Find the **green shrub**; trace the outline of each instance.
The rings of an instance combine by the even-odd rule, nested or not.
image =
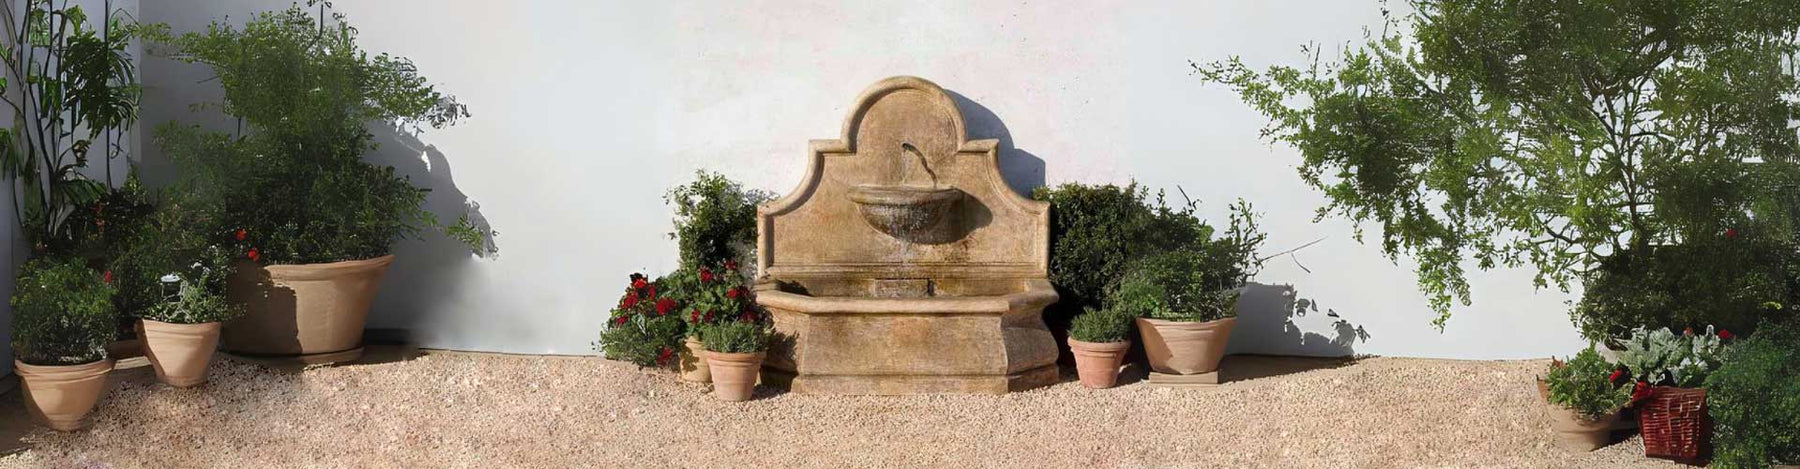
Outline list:
[[[288,10],[255,15],[240,29],[216,22],[204,33],[186,33],[178,41],[180,59],[211,66],[224,90],[222,110],[248,124],[248,134],[236,137],[170,123],[157,131],[158,140],[180,168],[181,185],[219,214],[209,232],[219,236],[245,229],[246,239],[215,238],[269,263],[313,263],[372,258],[387,254],[394,240],[416,236],[425,227],[438,225],[435,215],[421,208],[427,193],[387,167],[368,164],[361,157],[375,147],[368,122],[397,123],[404,130],[418,129],[420,123],[440,128],[468,115],[465,108],[429,85],[408,60],[382,55],[371,57],[356,45],[355,31],[338,15],[325,22],[296,5]],[[486,243],[454,229],[451,233],[481,253]]]
[[[1707,379],[1709,413],[1714,422],[1714,465],[1727,468],[1761,468],[1776,464],[1800,464],[1800,322],[1765,323],[1756,334],[1741,342],[1728,347],[1724,354],[1722,366]]]
[[[706,350],[723,353],[753,353],[766,351],[772,338],[772,332],[766,323],[733,321],[701,326],[700,331],[700,338]]]
[[[115,291],[109,280],[110,274],[95,271],[77,259],[37,258],[29,261],[23,266],[12,297],[12,345],[16,359],[31,365],[74,365],[94,362],[106,358],[106,345],[116,337],[116,316],[112,296]]]
[[[1070,183],[1054,187],[1041,187],[1033,192],[1034,199],[1051,203],[1050,250],[1050,278],[1061,298],[1053,307],[1066,317],[1089,308],[1099,308],[1106,304],[1107,296],[1134,261],[1152,253],[1187,249],[1206,244],[1215,230],[1196,217],[1192,205],[1176,208],[1168,207],[1161,192],[1152,195],[1148,189],[1133,183],[1123,187],[1112,185],[1087,185]]]
[[[1796,269],[1800,269],[1800,259],[1791,245],[1759,231],[1733,229],[1715,239],[1690,239],[1686,244],[1648,248],[1641,252],[1625,251],[1610,257],[1585,278],[1585,291],[1579,304],[1572,311],[1572,318],[1588,339],[1617,345],[1637,327],[1698,328],[1710,325],[1748,335],[1765,319],[1780,320],[1794,316],[1792,308],[1800,289],[1795,287]]]
[[[674,207],[676,214],[674,221],[675,231],[669,235],[678,242],[681,264],[685,266],[717,266],[729,261],[750,265],[754,264],[754,245],[757,231],[756,218],[758,205],[770,199],[772,195],[764,191],[748,189],[720,174],[703,171],[696,171],[696,179],[690,183],[670,189],[665,196],[665,202]]]
[[[1620,367],[1608,362],[1591,347],[1582,351],[1565,363],[1552,363],[1546,378],[1549,390],[1549,399],[1551,403],[1574,410],[1586,419],[1595,420],[1618,411],[1630,401],[1633,387],[1622,385],[1628,381]]]
[[[1117,310],[1109,309],[1096,310],[1090,309],[1084,313],[1072,319],[1069,328],[1070,337],[1080,341],[1094,343],[1114,343],[1125,342],[1130,340],[1134,316]]]
[[[664,279],[651,280],[640,274],[634,273],[618,305],[611,311],[607,325],[594,347],[610,359],[630,362],[642,366],[670,366],[682,344],[686,327],[672,300],[661,293],[667,289]]]
[[[1623,348],[1618,354],[1619,363],[1627,367],[1635,380],[1655,385],[1691,388],[1700,386],[1711,372],[1719,366],[1722,340],[1709,325],[1703,333],[1695,333],[1690,329],[1679,335],[1664,327],[1654,330],[1638,327],[1623,344]]]
[[[1235,205],[1230,225],[1224,234],[1188,248],[1151,255],[1134,263],[1121,280],[1109,299],[1109,307],[1138,317],[1182,321],[1210,321],[1234,316],[1240,290],[1262,265],[1255,251],[1265,237],[1257,229],[1253,215],[1247,203],[1240,202]]]
[[[754,294],[735,261],[727,261],[718,268],[686,266],[678,270],[659,283],[665,286],[664,300],[672,301],[670,305],[686,324],[686,334],[696,337],[703,326],[725,322],[760,322],[766,320],[766,316],[754,301]]]
[[[176,324],[196,324],[225,321],[243,314],[242,306],[227,301],[223,294],[227,278],[232,272],[233,256],[219,246],[211,246],[199,253],[190,265],[171,270],[157,279],[160,292],[164,295],[162,300],[152,305],[140,315],[143,319]]]

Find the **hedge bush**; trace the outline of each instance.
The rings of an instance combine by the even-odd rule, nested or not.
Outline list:
[[[106,345],[117,337],[116,310],[112,298],[116,290],[111,284],[112,274],[91,269],[82,260],[71,258],[36,258],[27,262],[21,270],[11,302],[12,310],[12,345],[15,359],[28,364],[52,366],[87,364],[106,358]]]
[[[1714,421],[1714,465],[1726,468],[1759,468],[1777,464],[1800,464],[1800,321],[1767,322],[1756,334],[1726,349],[1722,366],[1706,380],[1710,415]]]

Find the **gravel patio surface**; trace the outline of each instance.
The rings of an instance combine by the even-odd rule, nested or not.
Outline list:
[[[112,386],[86,431],[64,435],[30,426],[16,390],[0,397],[0,468],[342,467],[1194,467],[1501,467],[1546,468],[1682,467],[1644,457],[1636,436],[1590,454],[1560,449],[1545,422],[1532,380],[1546,361],[1463,361],[1366,357],[1358,361],[1241,356],[1226,359],[1224,386],[1203,390],[1154,389],[1136,381],[1111,390],[1090,391],[1069,380],[1051,387],[1006,395],[859,397],[796,395],[759,388],[759,399],[746,403],[717,403],[702,386],[679,383],[674,376],[591,357],[545,357],[429,352],[419,355],[400,349],[373,354],[375,363],[296,369],[217,359],[208,385],[186,391],[159,385],[147,365],[114,372]]]

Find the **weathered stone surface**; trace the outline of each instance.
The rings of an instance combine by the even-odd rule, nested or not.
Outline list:
[[[1057,298],[1048,281],[1048,206],[1012,191],[998,169],[997,140],[966,141],[962,117],[947,94],[933,83],[916,77],[894,77],[877,83],[863,93],[847,117],[840,140],[813,140],[805,178],[794,191],[759,208],[758,245],[759,280],[757,301],[773,314],[776,329],[789,338],[772,349],[765,367],[765,382],[790,385],[794,392],[880,394],[1017,391],[1056,382],[1056,347],[1039,314]]]

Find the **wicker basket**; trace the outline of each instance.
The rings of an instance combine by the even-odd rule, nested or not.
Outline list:
[[[1640,428],[1646,456],[1684,461],[1699,461],[1707,455],[1711,430],[1704,389],[1656,386],[1649,397],[1638,404]]]

